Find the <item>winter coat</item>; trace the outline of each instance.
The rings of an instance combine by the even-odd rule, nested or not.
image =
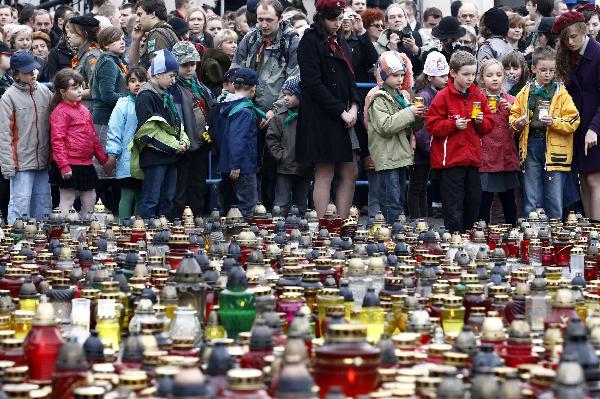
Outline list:
[[[571,97],[563,85],[560,83],[550,103],[549,115],[554,116],[554,121],[546,130],[546,161],[545,170],[550,171],[570,171],[573,155],[573,134],[581,122],[579,114]],[[531,115],[532,110],[529,109],[528,104],[531,82],[522,89],[516,97],[510,115],[509,123],[515,133],[517,130],[514,126],[515,120],[524,115]],[[521,165],[524,166],[527,156],[529,125],[526,125],[520,133],[519,150]]]
[[[222,86],[225,72],[231,67],[231,61],[227,55],[223,52],[221,50],[208,48],[202,58],[200,69],[200,79],[211,91],[215,95],[219,95],[222,90]]]
[[[514,133],[509,124],[510,108],[506,109],[498,104],[496,113],[493,114],[493,121],[494,127],[490,133],[482,137],[482,147],[481,154],[482,164],[479,172],[493,172],[516,171],[520,171],[519,158],[515,144]],[[514,101],[514,97],[506,93],[502,92],[499,96],[512,105]]]
[[[415,40],[415,44],[419,47],[419,52],[415,55],[407,49],[402,45],[402,39],[398,43],[398,47],[397,51],[401,53],[405,53],[409,58],[412,64],[412,70],[415,77],[421,74],[423,70],[424,63],[420,56],[421,52],[422,40],[418,32],[412,32],[413,38]],[[389,42],[389,29],[385,29],[380,35],[377,41],[374,46],[376,50],[379,55],[386,51],[390,51]]]
[[[209,88],[201,82],[197,82],[200,88],[207,95],[202,97],[206,111],[206,114],[202,111],[201,106],[195,99],[191,89],[187,88],[178,80],[176,87],[181,92],[184,115],[184,123],[185,129],[191,144],[190,151],[194,151],[207,144],[203,141],[202,134],[210,130],[211,120],[216,107],[216,100]],[[189,121],[190,129],[186,126],[187,113],[194,120],[192,125]]]
[[[416,148],[414,154],[414,165],[429,165],[430,140],[430,135],[425,126],[424,126],[415,133],[416,143]],[[422,97],[423,99],[424,106],[429,107],[437,92],[431,85],[429,85],[414,95],[417,97]]]
[[[305,163],[316,163],[349,162],[353,160],[353,156],[350,133],[340,116],[344,110],[348,110],[353,103],[360,104],[354,74],[349,68],[339,52],[331,53],[327,41],[326,34],[313,24],[311,28],[306,30],[298,48],[298,58],[300,67],[302,98],[299,113],[296,147],[296,160]],[[348,58],[351,51],[344,39],[338,38],[339,44]]]
[[[372,102],[368,110],[369,116],[368,133],[369,151],[376,171],[395,169],[413,164],[413,154],[410,143],[410,138],[415,126],[419,121],[409,107],[403,109],[394,98],[398,94],[384,84],[374,95]]]
[[[0,165],[3,176],[8,179],[12,178],[17,171],[42,170],[47,168],[49,159],[50,145],[49,105],[52,95],[48,88],[40,83],[36,83],[32,86],[17,83],[13,83],[0,98]]]
[[[282,174],[287,174],[310,177],[312,169],[309,165],[296,162],[295,155],[297,124],[297,119],[292,122],[288,126],[284,126],[284,122],[288,115],[288,110],[286,106],[279,108],[275,117],[269,124],[265,139],[267,148],[277,163],[277,173]]]
[[[280,89],[287,78],[298,73],[297,51],[299,43],[299,36],[287,21],[282,21],[276,35],[271,44],[264,49],[261,63],[257,65],[256,58],[264,39],[260,29],[252,29],[244,37],[238,47],[230,68],[247,67],[257,71],[259,84],[256,88],[255,102],[258,108],[264,111],[275,110],[283,105],[283,96]]]
[[[574,136],[574,154],[576,167],[579,172],[585,174],[594,173],[600,171],[600,146],[595,146],[589,149],[586,156],[584,152],[584,141],[586,132],[590,129],[597,133],[600,137],[600,44],[595,40],[590,37],[587,46],[581,59],[571,74],[571,81],[567,83],[566,87],[581,117],[581,122]]]
[[[430,164],[432,169],[444,169],[458,166],[479,168],[481,164],[481,137],[491,132],[493,125],[493,117],[487,103],[486,95],[478,88],[474,84],[469,87],[467,98],[455,88],[452,78],[448,80],[448,87],[438,92],[430,106],[426,118],[426,128],[432,137],[430,149]],[[481,103],[484,118],[481,124],[476,124],[471,118],[473,105],[476,101]],[[461,118],[468,119],[467,128],[463,130],[456,129],[456,120]]]
[[[73,51],[64,40],[61,40],[56,47],[52,48],[49,53],[47,61],[45,67],[45,74],[47,78],[51,81],[59,70],[66,68],[71,68],[71,62],[74,55]]]
[[[173,28],[165,21],[160,21],[148,31],[145,46],[140,48],[140,52],[139,64],[147,70],[149,69],[154,53],[159,50],[164,49],[171,51],[173,47],[179,40]]]
[[[125,79],[125,75],[121,67],[122,61],[116,56],[106,52],[101,54],[97,61],[93,75],[91,93],[92,93],[93,103],[92,117],[95,124],[103,125],[107,125],[113,109],[120,98],[125,95],[126,86]]]
[[[219,169],[221,173],[227,173],[233,170],[239,169],[241,174],[250,174],[257,173],[258,167],[258,139],[257,118],[254,110],[251,106],[251,102],[247,98],[234,94],[229,94],[220,107],[219,122],[220,130],[218,138],[219,151],[220,155],[219,160]]]
[[[94,127],[90,113],[82,103],[71,104],[61,101],[53,111],[50,116],[51,134],[52,158],[56,163],[62,174],[72,171],[70,165],[92,165],[92,158],[94,155],[102,166],[109,160],[100,143]]]
[[[484,41],[479,47],[477,51],[476,57],[478,62],[477,65],[477,75],[479,75],[479,70],[482,64],[486,61],[490,59],[496,59],[500,61],[503,57],[505,55],[513,51],[512,47],[503,37],[497,36],[492,36]]]
[[[374,74],[374,66],[379,58],[376,50],[367,33],[358,36],[353,32],[350,37],[346,40],[351,51],[352,57],[352,65],[355,76],[355,81],[363,83],[370,82],[375,83],[376,81]],[[364,99],[369,89],[359,89],[359,93],[361,93],[361,99]],[[360,103],[363,105],[364,101]]]
[[[116,165],[115,178],[120,179],[130,177],[130,160],[131,154],[128,146],[132,140],[137,127],[137,118],[135,110],[135,97],[129,96],[120,98],[111,114],[108,124],[106,151],[107,154],[116,158]]]

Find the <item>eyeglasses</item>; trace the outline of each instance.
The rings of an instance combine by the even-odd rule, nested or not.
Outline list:
[[[384,25],[382,24],[371,24],[370,27],[374,27],[379,29],[383,29],[384,27]]]

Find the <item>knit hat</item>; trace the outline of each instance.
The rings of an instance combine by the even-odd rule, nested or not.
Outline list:
[[[583,14],[579,12],[575,11],[569,11],[557,17],[552,27],[552,34],[558,34],[559,32],[573,24],[581,22],[585,22],[585,18]]]
[[[428,76],[441,76],[449,74],[449,66],[445,57],[441,53],[436,51],[432,51],[427,55],[426,60],[424,66],[423,73]]]
[[[321,13],[326,12],[338,10],[343,10],[346,6],[346,1],[344,0],[317,0],[316,3],[316,10]]]
[[[290,92],[296,96],[296,97],[300,98],[301,94],[300,83],[300,75],[298,74],[291,77],[290,77],[283,83],[282,90],[286,90]]]
[[[432,29],[432,35],[436,38],[441,40],[450,39],[458,39],[465,35],[465,28],[460,26],[460,24],[457,18],[451,16],[447,16],[442,18],[437,26]]]
[[[167,22],[173,29],[179,38],[180,37],[182,36],[189,31],[189,27],[188,23],[184,20],[180,18],[176,17],[170,18]]]
[[[112,26],[112,24],[110,20],[106,17],[104,16],[98,15],[93,17],[98,21],[99,25],[99,31],[100,31],[108,27]]]
[[[155,52],[155,55],[151,62],[150,70],[151,76],[155,76],[159,74],[171,72],[179,72],[179,65],[172,53],[165,49],[162,49]]]
[[[400,71],[406,71],[406,65],[401,58],[399,53],[395,51],[385,51],[380,57],[378,63],[378,67],[380,75],[383,81],[385,81],[389,75],[394,74]]]
[[[180,41],[175,44],[172,49],[172,53],[175,58],[180,65],[190,62],[200,62],[201,58],[193,43],[186,41]]]
[[[508,33],[509,26],[509,22],[508,17],[505,11],[499,8],[494,7],[487,10],[483,15],[483,21],[484,25],[488,28],[493,35],[497,35],[503,37]]]

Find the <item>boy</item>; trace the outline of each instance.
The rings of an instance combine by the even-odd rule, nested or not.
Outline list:
[[[218,139],[220,150],[219,169],[224,179],[228,179],[231,183],[239,209],[245,218],[250,217],[257,202],[257,182],[256,175],[258,168],[258,153],[257,118],[253,104],[251,100],[255,95],[258,76],[256,72],[248,68],[238,68],[233,79],[235,92],[228,94],[221,105],[219,117],[219,132]],[[229,205],[225,199],[224,209],[228,209]]]
[[[524,192],[524,211],[525,215],[539,207],[543,207],[549,218],[562,218],[563,198],[563,188],[567,173],[571,170],[573,139],[573,134],[579,125],[580,121],[578,112],[564,85],[555,80],[556,56],[555,51],[549,47],[535,49],[533,56],[532,71],[535,75],[534,80],[526,84],[518,94],[512,107],[509,122],[512,129],[520,135],[519,146],[521,165],[524,172],[523,178]],[[549,103],[549,107],[541,107],[543,101]]]
[[[282,86],[282,90],[284,98],[284,106],[278,109],[275,117],[269,125],[265,139],[268,150],[277,163],[277,172],[274,204],[280,206],[283,215],[287,216],[292,204],[297,205],[302,215],[305,213],[308,205],[308,195],[310,188],[310,181],[311,169],[309,165],[299,163],[295,161],[295,148],[297,119],[301,93],[300,86],[300,76],[296,75],[287,79]]]
[[[217,101],[218,103],[222,103],[229,93],[234,93],[235,90],[233,86],[233,79],[238,68],[231,68],[224,74],[223,78],[223,82],[222,86],[223,86],[221,94],[218,96]]]
[[[182,124],[182,118],[175,106],[172,95],[167,90],[174,84],[179,69],[179,65],[173,55],[166,49],[158,50],[151,63],[150,72],[151,77],[149,81],[143,84],[136,98],[136,114],[138,122],[137,130],[131,145],[131,177],[143,179],[140,212],[142,218],[147,219],[163,215],[170,216],[175,194],[177,178],[177,169],[176,164],[181,155],[189,148],[190,143]]]
[[[47,166],[49,161],[50,146],[49,105],[53,95],[47,87],[36,82],[40,66],[28,51],[18,51],[9,60],[15,81],[2,96],[0,103],[0,164],[3,177],[10,180],[10,196],[7,221],[10,225],[18,218],[28,215],[39,220],[51,212],[51,197]]]
[[[450,59],[450,78],[447,87],[440,91],[433,100],[426,117],[426,127],[432,138],[430,150],[430,167],[439,173],[443,208],[444,223],[447,230],[452,232],[469,230],[478,217],[481,195],[481,186],[479,172],[481,161],[481,136],[489,133],[493,127],[493,116],[488,106],[485,94],[474,85],[477,63],[474,56],[464,51],[456,51]]]

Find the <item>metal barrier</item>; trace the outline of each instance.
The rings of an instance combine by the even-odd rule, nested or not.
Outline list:
[[[212,150],[209,154],[208,174],[207,175],[211,178],[207,179],[207,185],[214,185],[219,183],[221,179],[219,178],[213,178],[212,157]],[[377,84],[369,82],[366,83],[360,82],[356,84],[358,88],[370,89]],[[356,180],[356,186],[368,186],[368,181],[364,180]]]

